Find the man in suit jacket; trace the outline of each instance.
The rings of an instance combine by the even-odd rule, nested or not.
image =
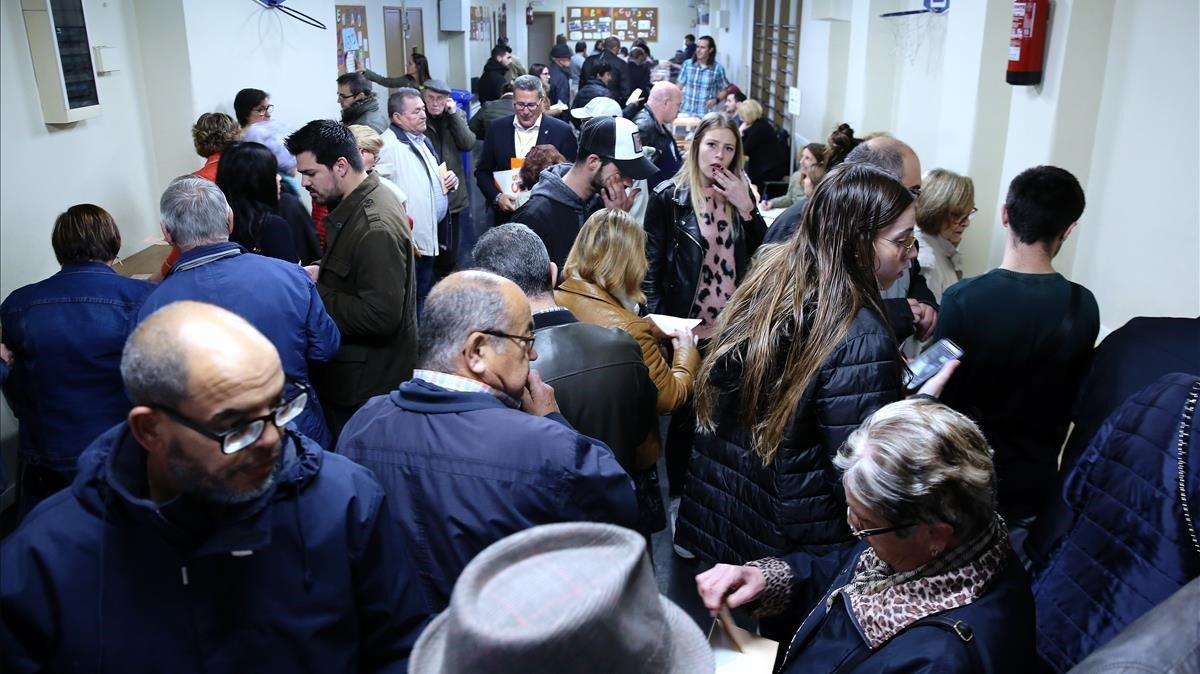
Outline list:
[[[488,129],[475,171],[476,181],[492,212],[495,225],[507,222],[515,208],[515,201],[500,191],[494,181],[493,172],[512,169],[512,158],[523,159],[532,147],[543,144],[553,144],[568,161],[574,161],[577,147],[574,134],[567,123],[542,114],[542,83],[538,77],[525,75],[514,80],[514,115],[495,120]]]

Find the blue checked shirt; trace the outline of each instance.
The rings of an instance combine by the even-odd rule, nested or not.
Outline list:
[[[685,61],[678,79],[678,84],[682,90],[682,101],[681,110],[684,114],[697,117],[702,117],[708,112],[707,101],[716,99],[720,91],[729,85],[724,68],[721,64],[717,63],[710,67],[697,64],[693,59]]]

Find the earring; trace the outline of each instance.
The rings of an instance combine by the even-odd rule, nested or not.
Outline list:
[[[936,558],[940,556],[941,552],[942,552],[940,548],[934,547],[930,549],[930,550],[932,557]]]

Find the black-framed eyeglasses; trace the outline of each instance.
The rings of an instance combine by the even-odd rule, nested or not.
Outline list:
[[[496,337],[505,338],[516,340],[528,356],[531,353],[534,347],[535,336],[515,335],[493,330],[479,330],[480,333]]]
[[[849,526],[851,535],[860,540],[865,540],[870,537],[894,532],[917,525],[917,522],[901,524],[896,526],[872,528],[858,530],[850,523],[852,512],[850,507],[847,507],[847,525]]]
[[[529,103],[523,102],[514,102],[514,108],[518,108],[528,110],[535,109],[541,106],[540,102]]]
[[[269,105],[252,108],[252,112],[262,115],[268,114],[272,112],[275,106],[272,104]]]
[[[277,428],[281,428],[299,416],[306,406],[308,388],[304,383],[288,378],[287,383],[299,389],[296,394],[271,410],[268,414],[246,421],[224,431],[214,431],[188,418],[176,410],[164,405],[153,405],[149,407],[161,411],[174,421],[220,444],[222,453],[228,455],[234,454],[257,442],[261,437],[268,421],[272,421]]]
[[[338,91],[337,95],[339,100],[343,100],[355,98],[358,94],[344,94]]]
[[[973,207],[968,213],[956,219],[955,223],[960,225],[965,223],[970,220],[978,213],[978,207]]]

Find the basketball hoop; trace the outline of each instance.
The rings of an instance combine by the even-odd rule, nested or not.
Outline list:
[[[911,67],[923,59],[926,71],[935,70],[934,65],[939,63],[946,30],[945,15],[949,8],[949,0],[924,0],[924,8],[884,13],[879,16],[888,20],[893,40],[892,54],[898,60],[902,60]]]

